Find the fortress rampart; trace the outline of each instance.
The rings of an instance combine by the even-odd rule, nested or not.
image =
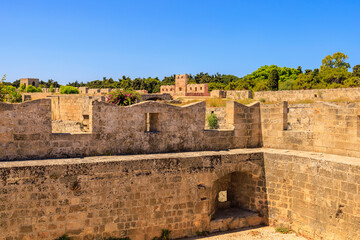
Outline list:
[[[238,149],[229,151],[180,153],[148,155],[91,157],[76,159],[0,162],[0,215],[0,239],[53,239],[65,233],[80,239],[100,239],[106,236],[129,237],[133,239],[150,239],[161,234],[161,229],[172,229],[171,238],[194,236],[197,232],[226,230],[235,227],[265,223],[278,226],[288,226],[300,233],[313,239],[360,239],[359,221],[360,213],[357,207],[360,203],[358,196],[360,163],[359,159],[323,154],[318,154],[285,150],[257,149]],[[231,224],[225,223],[215,217],[217,211],[221,211],[221,205],[217,201],[218,191],[227,191],[230,205],[257,212],[258,216],[250,215],[242,220],[236,219]]]
[[[172,238],[193,236],[202,231],[216,232],[242,227],[263,224],[288,227],[312,239],[359,239],[360,195],[359,103],[337,103],[289,104],[285,102],[274,104],[253,103],[247,106],[229,100],[225,108],[207,109],[204,102],[193,103],[182,107],[151,101],[124,107],[114,105],[88,98],[76,98],[72,96],[64,98],[55,97],[16,104],[0,103],[0,239],[53,239],[66,233],[78,239],[99,239],[110,236],[137,239],[150,239],[161,234],[161,229],[170,229]],[[53,128],[57,121],[83,121],[88,117],[88,132],[58,133]],[[221,116],[221,129],[206,130],[205,115],[212,111]],[[237,216],[224,218],[222,214],[227,211],[236,212],[240,207],[243,211]]]
[[[91,109],[84,108],[84,99],[80,98],[75,102],[70,98],[62,99],[59,104],[57,97],[50,99],[43,99],[17,104],[0,103],[0,136],[0,159],[5,160],[74,157],[94,155],[127,154],[211,150],[219,150],[233,148],[259,147],[261,143],[260,112],[260,104],[256,103],[250,106],[245,106],[235,102],[229,102],[226,107],[227,129],[223,130],[205,130],[205,102],[196,103],[181,107],[155,102],[142,102],[133,106],[121,107],[103,102],[91,101]],[[52,131],[52,120],[79,120],[89,113],[89,131],[81,133],[57,133]],[[70,111],[72,107],[76,107],[78,111]],[[69,109],[64,108],[70,104]]]
[[[359,103],[344,103],[338,104],[318,102],[313,104],[289,105],[285,102],[274,104],[263,104],[257,103],[247,106],[229,100],[225,108],[206,108],[204,102],[195,103],[180,107],[157,102],[144,102],[126,107],[121,107],[98,101],[96,97],[76,97],[71,96],[62,98],[54,97],[50,99],[43,99],[17,104],[0,103],[0,116],[2,120],[0,124],[0,160],[73,157],[99,155],[174,152],[189,151],[220,150],[236,148],[244,148],[265,147],[311,151],[359,157],[359,124],[360,108]],[[210,130],[206,128],[205,117],[212,112],[218,115],[220,122],[220,129]],[[78,130],[70,131],[58,130],[68,123],[79,123]]]
[[[288,125],[294,124],[294,118],[290,121],[287,103],[270,104],[268,105],[262,104],[261,106],[262,138],[264,147],[301,150],[335,154],[343,155],[347,156],[360,157],[359,144],[359,129],[360,125],[359,121],[360,109],[359,103],[348,103],[336,104],[319,102],[302,107],[302,109],[306,108],[304,115],[298,115],[296,119],[296,129],[288,129]],[[294,111],[292,114],[296,114]]]
[[[268,102],[275,102],[284,101],[295,102],[304,100],[325,101],[335,100],[339,99],[352,100],[360,100],[360,88],[338,88],[336,89],[322,89],[300,90],[276,91],[264,91],[254,92],[254,99],[257,100],[264,99]]]
[[[322,89],[300,90],[274,91],[258,91],[253,93],[247,90],[215,90],[211,91],[210,96],[217,98],[226,98],[235,100],[248,99],[254,99],[259,101],[272,102],[272,103],[284,101],[292,102],[307,101],[305,100],[316,101],[323,101],[342,100],[342,101],[351,100],[352,101],[360,99],[360,88],[338,88],[334,89]]]

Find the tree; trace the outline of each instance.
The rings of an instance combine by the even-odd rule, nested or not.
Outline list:
[[[13,85],[16,89],[17,88],[20,86],[20,80],[16,80],[12,83],[12,87]]]
[[[165,76],[163,80],[161,81],[161,85],[174,85],[175,83],[175,75],[175,74],[168,77]]]
[[[360,65],[357,65],[353,67],[353,76],[360,77]]]
[[[300,66],[299,65],[297,69],[300,75],[301,72],[302,74],[302,67]]]
[[[119,79],[120,84],[120,88],[125,89],[132,89],[132,83],[131,79],[124,76],[123,77],[122,79]]]
[[[349,58],[348,57],[348,56],[343,53],[339,52],[336,52],[338,53],[334,53],[331,57],[331,55],[326,56],[322,61],[321,70],[324,70],[328,68],[338,68],[345,69],[350,68],[350,64],[344,61]]]
[[[0,81],[0,102],[4,101],[5,96],[4,89],[4,83],[6,79],[6,75],[3,75],[2,79]]]
[[[344,61],[348,58],[344,53],[338,52],[331,55],[326,56],[322,61],[322,64],[320,70],[320,77],[322,81],[326,83],[329,87],[341,87],[345,80],[351,76],[348,72],[348,68],[350,68],[350,64]]]
[[[275,69],[273,69],[270,73],[269,77],[268,82],[269,89],[274,91],[278,90],[279,75],[277,70]]]

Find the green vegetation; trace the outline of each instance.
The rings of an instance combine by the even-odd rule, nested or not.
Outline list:
[[[61,236],[60,237],[55,239],[56,240],[71,240],[73,239],[66,234],[65,234]]]
[[[162,229],[162,232],[160,237],[155,237],[151,240],[169,240],[170,238],[169,236],[171,232],[171,230],[166,229]]]
[[[275,69],[273,69],[270,73],[268,84],[268,88],[273,91],[279,90],[278,89],[279,79],[279,75],[277,70]]]
[[[9,85],[5,85],[4,83],[6,79],[6,75],[4,75],[0,81],[0,102],[4,102],[17,103],[22,101],[22,97],[21,93],[18,92],[14,86]]]
[[[198,231],[196,233],[197,236],[207,236],[211,233],[208,231],[200,231],[202,232]]]
[[[212,114],[208,115],[206,119],[207,119],[208,124],[211,130],[212,129],[217,129],[219,128],[218,123],[218,119],[214,113],[210,113]]]
[[[21,84],[18,89],[20,93],[21,92],[25,92],[26,88],[24,84]]]
[[[141,95],[138,93],[134,91],[125,90],[121,90],[117,89],[109,94],[106,99],[107,102],[121,106],[126,106],[131,105],[140,101],[141,99]]]
[[[78,88],[71,86],[61,86],[60,89],[60,94],[79,94],[79,92]]]
[[[37,89],[35,86],[29,85],[30,86],[26,87],[26,91],[25,89],[26,93],[43,92],[42,91],[41,87],[37,87]]]
[[[351,65],[347,62],[348,56],[341,52],[337,52],[324,58],[319,68],[302,70],[301,66],[295,68],[281,67],[274,65],[266,65],[259,68],[250,74],[242,77],[217,73],[212,75],[208,73],[201,72],[195,75],[189,74],[188,83],[195,83],[199,84],[208,83],[210,92],[215,89],[232,90],[267,91],[286,90],[338,88],[340,87],[360,87],[360,64],[354,66],[351,73],[349,70]],[[130,90],[146,90],[150,93],[159,93],[161,85],[174,85],[175,81],[175,75],[170,76],[165,76],[161,81],[158,77],[138,78],[131,79],[131,77],[123,76],[117,80],[105,77],[101,80],[96,80],[85,83],[76,81],[66,85],[74,87],[107,88]],[[55,81],[50,78],[47,82],[40,80],[40,87],[52,88],[57,88],[61,86]],[[3,82],[3,85],[10,85],[18,88],[21,80],[17,80],[12,83],[7,82]]]
[[[210,99],[206,99],[206,106],[209,107],[225,107],[226,105],[226,100],[217,98],[214,98]]]
[[[247,105],[252,103],[256,101],[257,100],[247,98],[247,99],[237,100],[235,101],[244,105]]]
[[[53,88],[60,88],[60,84],[58,82],[51,79],[50,78],[47,82],[40,80],[39,82],[39,86],[43,88],[51,88],[49,87],[53,86]]]
[[[283,234],[287,234],[292,233],[292,230],[288,228],[284,227],[278,227],[274,229],[276,230],[274,231],[279,232]]]
[[[119,237],[121,238],[113,237],[106,237],[102,239],[105,240],[132,240],[128,237]],[[55,239],[56,240],[71,240],[74,238],[67,236],[69,235],[65,234],[61,236],[60,237]]]

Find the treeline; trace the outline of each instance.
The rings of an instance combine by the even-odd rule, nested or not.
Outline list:
[[[352,68],[346,61],[348,56],[339,52],[324,58],[320,67],[315,69],[307,69],[303,70],[301,66],[297,68],[280,67],[275,65],[266,65],[261,67],[252,73],[243,77],[239,77],[232,75],[217,74],[199,73],[195,75],[189,75],[188,83],[208,83],[210,91],[215,89],[234,90],[246,90],[257,91],[280,90],[314,89],[325,88],[354,87],[360,87],[360,65],[353,66],[352,73],[348,70]],[[85,83],[76,81],[68,84],[68,86],[81,87],[83,86],[91,88],[116,88],[140,90],[146,90],[150,93],[160,92],[160,85],[175,85],[175,75],[164,77],[161,81],[158,77],[138,78],[131,79],[130,77],[124,76],[116,80],[112,78],[105,77],[101,80],[96,80]],[[40,80],[40,87],[61,87],[56,81],[50,79],[46,82]],[[19,87],[20,81],[18,80],[13,83],[3,83]]]
[[[266,65],[261,67],[252,73],[243,77],[239,77],[232,75],[226,75],[217,73],[213,75],[201,72],[195,75],[189,75],[188,83],[208,83],[210,91],[215,89],[232,90],[245,90],[258,91],[281,90],[316,89],[325,88],[360,87],[360,65],[354,66],[352,72],[349,71],[351,65],[345,61],[349,56],[339,52],[327,56],[323,59],[320,68],[303,70],[301,66],[297,68],[280,67],[275,65]],[[160,92],[160,85],[171,85],[175,84],[175,75],[164,77],[160,82],[159,78],[138,78],[132,79],[125,76],[117,80],[110,78],[103,78],[103,80],[97,80],[86,83],[70,82],[69,85],[77,87],[82,86],[86,86],[90,88],[117,88],[141,90],[146,90],[151,93]]]

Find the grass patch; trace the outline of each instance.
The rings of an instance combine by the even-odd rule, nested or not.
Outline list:
[[[225,107],[226,105],[226,101],[227,101],[226,99],[214,98],[212,99],[206,99],[206,106],[209,107]]]
[[[308,104],[316,102],[315,101],[311,99],[303,99],[305,100],[294,101],[290,101],[287,103],[292,104]]]
[[[237,100],[235,101],[241,104],[246,105],[247,105],[252,103],[256,101],[257,100],[252,99],[248,99],[250,98],[246,99]]]
[[[288,228],[284,227],[278,227],[274,229],[276,230],[275,231],[283,234],[287,234],[292,233],[292,230]]]

